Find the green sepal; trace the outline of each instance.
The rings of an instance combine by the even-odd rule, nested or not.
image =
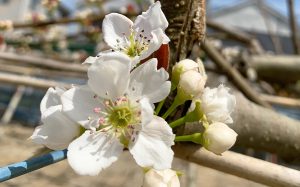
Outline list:
[[[187,113],[185,117],[185,122],[191,122],[200,121],[203,117],[204,116],[203,112],[201,108],[201,102],[200,100],[196,100],[195,103],[195,109],[191,112]]]

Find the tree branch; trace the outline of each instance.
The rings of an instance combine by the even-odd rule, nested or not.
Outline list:
[[[273,55],[275,56],[269,55],[254,55],[247,57],[247,56],[242,58],[244,58],[243,60],[248,62],[249,65],[253,67],[256,71],[259,77],[270,80],[278,82],[295,82],[300,79],[300,58],[299,56],[291,55]]]
[[[208,167],[240,177],[256,182],[270,186],[275,187],[296,187],[300,186],[300,171],[299,171],[285,167],[254,158],[240,154],[228,151],[219,156],[207,151],[199,146],[191,144],[181,144],[173,147],[176,157]]]

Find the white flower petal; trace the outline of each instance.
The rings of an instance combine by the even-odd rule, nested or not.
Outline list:
[[[219,87],[214,89],[206,88],[204,89],[203,94],[201,97],[201,102],[202,100],[201,106],[209,121],[215,122],[232,123],[233,121],[230,115],[233,111],[236,104],[235,96],[229,93],[229,88],[222,86],[224,85],[219,85]]]
[[[160,101],[167,97],[170,91],[171,84],[168,80],[169,74],[162,68],[158,70],[157,69],[157,59],[150,59],[150,60],[141,65],[132,71],[131,75],[130,82],[128,89],[128,94],[131,98],[140,99],[141,97],[145,97],[149,98],[150,103],[155,103]]]
[[[103,33],[105,42],[106,42],[110,47],[115,48],[118,43],[117,41],[121,41],[124,36],[127,37],[129,36],[131,32],[131,28],[133,24],[131,20],[124,16],[120,14],[116,13],[113,13],[106,15],[103,21],[102,28]]]
[[[89,57],[85,59],[85,61],[81,64],[92,64],[99,58],[97,57],[89,56]]]
[[[158,1],[149,7],[149,9],[145,12],[144,12],[136,18],[133,28],[139,30],[143,30],[145,31],[147,35],[154,30],[158,29],[159,28],[163,30],[164,31],[168,26],[168,22],[164,14],[161,9],[161,5],[159,1]]]
[[[119,141],[118,139],[108,135],[102,132],[96,132],[92,133],[91,131],[85,131],[85,133],[75,140],[69,145],[68,150],[67,157],[68,155],[68,161],[70,165],[75,171],[77,173],[81,175],[89,175],[93,176],[98,174],[99,172],[108,167],[119,158],[117,157],[122,153],[123,149],[123,145]]]
[[[77,122],[83,126],[84,127],[88,129],[97,127],[100,115],[96,113],[94,113],[94,108],[102,107],[102,103],[101,103],[99,98],[95,96],[94,92],[93,92],[85,85],[86,86],[82,86],[74,87],[64,93],[61,97],[61,99],[63,107],[63,112],[71,119]]]
[[[79,125],[67,118],[62,112],[62,107],[61,105],[57,105],[49,108],[45,111],[44,110],[45,115],[42,119],[43,125],[38,126],[35,130],[30,138],[34,142],[40,144],[42,144],[51,149],[56,150],[61,150],[67,148],[69,144],[75,137],[79,135],[79,129],[80,131]]]
[[[142,129],[136,138],[134,142],[129,143],[129,149],[134,158],[139,165],[143,167],[152,167],[155,169],[159,170],[171,168],[171,164],[173,159],[174,154],[171,148],[172,145],[174,145],[174,140],[175,136],[172,132],[172,130],[166,122],[165,120],[155,115],[153,119],[149,124],[144,124]]]
[[[159,29],[154,30],[151,32],[151,36],[152,36],[148,47],[146,51],[145,49],[141,54],[140,59],[144,59],[146,58],[154,52],[158,50],[162,44],[167,44],[170,40],[167,36],[162,29],[158,28]]]
[[[88,72],[88,84],[91,89],[99,96],[103,98],[111,99],[115,99],[123,95],[128,86],[129,82],[129,78],[131,67],[131,61],[129,57],[124,54],[117,52],[112,53],[104,54],[98,58],[98,60],[89,67]]]
[[[144,124],[146,124],[150,123],[153,119],[153,115],[154,111],[152,105],[151,107],[151,103],[149,103],[149,99],[148,98],[144,98],[139,101],[141,108],[141,117],[143,121]]]
[[[40,110],[42,114],[46,110],[50,107],[61,104],[60,97],[63,93],[65,90],[65,89],[57,87],[55,88],[50,87],[47,91],[40,104]]]

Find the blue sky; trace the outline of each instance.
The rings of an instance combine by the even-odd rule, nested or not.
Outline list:
[[[287,16],[287,0],[262,0],[260,1],[264,1],[277,10],[282,13],[282,14]],[[208,0],[208,1],[213,8],[220,8],[233,5],[246,0]],[[82,0],[62,0],[65,5],[70,8],[74,10],[76,7],[76,3]],[[295,9],[298,22],[300,23],[300,0],[294,0],[295,2]]]
[[[287,16],[287,0],[262,0],[260,1],[265,1],[269,5],[274,8],[278,11],[282,13],[282,14]],[[233,5],[246,0],[209,0],[209,2],[213,9],[214,8],[220,8]],[[300,0],[294,0],[295,2],[295,9],[298,20],[299,22],[300,18]]]

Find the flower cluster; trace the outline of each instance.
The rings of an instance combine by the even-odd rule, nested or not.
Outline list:
[[[229,93],[229,89],[222,84],[217,87],[212,89],[208,87],[205,88],[205,84],[207,79],[203,64],[200,59],[198,63],[188,59],[185,59],[176,64],[173,68],[172,73],[172,87],[174,90],[177,86],[177,95],[173,104],[169,109],[170,113],[174,108],[188,100],[193,100],[189,111],[186,115],[183,120],[177,122],[173,122],[173,126],[177,126],[184,122],[192,122],[197,121],[202,122],[205,129],[203,134],[196,133],[195,135],[182,136],[176,138],[182,140],[187,139],[197,143],[201,143],[206,149],[216,154],[221,154],[233,146],[236,140],[237,133],[227,126],[226,123],[233,123],[231,116],[232,113],[236,104],[235,96]]]
[[[84,63],[89,65],[87,73],[88,79],[86,85],[75,85],[71,89],[49,88],[40,105],[42,125],[36,128],[31,138],[34,142],[55,150],[68,149],[68,162],[75,172],[82,175],[96,175],[116,161],[124,150],[129,150],[138,165],[145,170],[144,187],[168,186],[179,187],[178,172],[171,169],[174,154],[171,147],[177,141],[189,141],[202,144],[205,148],[219,155],[228,149],[234,144],[237,134],[225,124],[233,121],[230,115],[235,105],[235,97],[228,93],[228,89],[222,85],[215,89],[205,88],[207,77],[202,62],[197,63],[188,59],[179,62],[173,67],[171,81],[169,81],[169,74],[164,68],[157,69],[159,61],[155,58],[147,59],[151,54],[160,48],[162,44],[167,44],[169,39],[164,32],[168,25],[167,21],[161,9],[160,2],[155,2],[148,10],[137,17],[134,23],[123,15],[114,13],[107,15],[103,21],[103,32],[105,42],[110,46],[112,50],[101,52],[95,57],[88,57]],[[176,136],[171,129],[188,122],[193,122],[200,121],[205,128],[204,132],[191,135]],[[181,118],[169,123],[166,120],[178,106],[183,104],[188,100],[192,100],[192,104],[188,113]],[[177,90],[177,94],[171,106],[160,117],[161,109],[165,109],[164,102],[170,92]]]

